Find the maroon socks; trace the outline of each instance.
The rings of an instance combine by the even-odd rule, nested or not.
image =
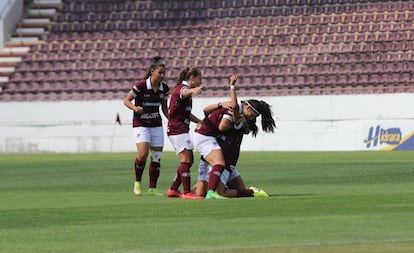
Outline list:
[[[157,186],[157,182],[160,172],[160,163],[156,162],[152,162],[150,163],[149,172],[149,188],[156,188]]]
[[[220,178],[221,175],[225,168],[223,165],[216,165],[218,164],[214,165],[209,175],[208,190],[213,190],[215,191],[219,182]]]
[[[145,162],[143,162],[139,161],[141,160],[135,159],[134,168],[135,166],[135,181],[141,182],[142,178],[143,171],[145,167]]]

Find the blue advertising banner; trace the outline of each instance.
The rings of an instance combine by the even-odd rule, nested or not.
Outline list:
[[[402,129],[398,127],[383,128],[379,125],[375,126],[371,126],[368,131],[368,135],[364,142],[366,149],[381,150],[414,150],[414,130],[404,136]]]

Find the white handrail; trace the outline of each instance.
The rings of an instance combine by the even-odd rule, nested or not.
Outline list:
[[[13,0],[8,0],[6,4],[4,6],[0,11],[0,19],[4,18],[3,17],[3,14],[7,7],[10,6],[12,1],[15,1]]]

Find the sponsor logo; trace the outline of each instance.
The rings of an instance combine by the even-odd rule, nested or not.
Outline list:
[[[365,143],[367,148],[374,147],[378,145],[388,144],[389,145],[399,145],[402,139],[402,134],[400,128],[394,128],[382,129],[379,125],[375,127],[370,127],[369,130],[367,139],[364,140],[364,144]]]
[[[149,114],[145,113],[147,114],[142,114],[140,117],[140,119],[155,119],[159,117],[159,113],[156,112],[154,113]]]
[[[222,134],[220,135],[219,136],[219,140],[220,138],[223,142],[226,141],[227,137],[227,136]]]
[[[143,102],[143,106],[153,106],[157,107],[160,106],[160,102]]]

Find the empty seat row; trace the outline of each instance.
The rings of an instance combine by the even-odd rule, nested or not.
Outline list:
[[[52,28],[52,31],[57,33],[61,32],[76,31],[80,32],[91,31],[112,31],[117,30],[121,31],[132,30],[158,29],[167,26],[171,28],[178,28],[187,26],[192,27],[194,22],[195,17],[170,17],[171,21],[166,22],[161,18],[154,18],[155,21],[148,21],[148,19],[139,19],[132,16],[125,17],[125,15],[112,19],[106,18],[99,20],[92,14],[86,14],[83,16],[66,18],[63,14],[56,19],[64,22],[57,22]],[[365,23],[394,22],[396,23],[414,20],[414,13],[406,10],[404,11],[397,11],[386,13],[381,12],[365,13],[350,15],[341,14],[292,16],[282,16],[275,14],[269,14],[267,19],[262,15],[257,16],[270,27],[279,26],[327,25],[332,24],[341,24],[345,25]],[[217,22],[217,26],[245,27],[256,23],[260,23],[260,20],[255,20],[258,18],[244,18],[237,14],[234,18],[224,19],[219,19],[213,18],[214,22],[208,22],[208,17],[201,17],[199,12],[196,16],[204,27],[208,27]],[[151,12],[151,15],[156,15],[157,12]],[[225,17],[232,17],[232,15],[226,14]]]
[[[209,26],[195,29],[189,28],[185,29],[181,27],[138,30],[116,31],[89,31],[85,32],[79,31],[75,32],[71,30],[67,33],[48,34],[48,41],[54,41],[97,40],[120,40],[124,39],[128,40],[151,39],[173,39],[186,38],[223,37],[267,36],[294,35],[308,36],[315,35],[334,36],[342,33],[355,35],[379,32],[393,32],[402,34],[407,33],[412,33],[414,30],[414,26],[413,22],[408,20],[403,22],[374,22],[366,23],[344,24],[312,25],[299,25],[271,26],[267,24],[257,23],[257,20],[249,19],[253,21],[241,27],[237,26],[229,26],[212,24]],[[71,29],[69,27],[64,29]]]
[[[184,1],[180,2],[174,1],[147,2],[131,1],[120,2],[116,4],[109,4],[105,2],[94,1],[93,3],[79,2],[68,3],[62,7],[62,12],[73,13],[110,12],[128,12],[152,10],[169,10],[172,12],[178,12],[184,10],[195,11],[213,11],[219,9],[225,10],[232,9],[270,9],[276,5],[279,8],[272,8],[277,10],[277,15],[307,15],[315,13],[332,13],[372,11],[391,11],[397,9],[408,9],[413,4],[409,2],[399,2],[395,3],[384,1],[378,1],[374,4],[368,1],[360,1],[353,3],[344,0],[345,3],[338,3],[338,0],[334,3],[311,3],[307,4],[301,3],[298,4],[293,1],[288,1],[277,3],[270,1],[261,1],[258,4],[248,0],[249,1]]]
[[[240,94],[256,96],[261,95],[305,95],[369,92],[396,92],[412,90],[414,77],[411,73],[414,63],[414,7],[414,3],[407,1],[329,0],[309,0],[175,1],[116,1],[112,0],[85,1],[69,0],[63,2],[63,11],[52,28],[46,43],[32,46],[30,52],[16,68],[15,73],[3,88],[1,99],[14,94],[18,98],[75,99],[80,94],[97,94],[90,99],[103,98],[107,96],[124,96],[135,81],[145,76],[149,63],[154,56],[161,55],[167,63],[166,81],[173,86],[182,67],[197,66],[202,70],[206,96],[228,95],[224,88],[229,74],[235,73],[240,75],[239,90]]]

